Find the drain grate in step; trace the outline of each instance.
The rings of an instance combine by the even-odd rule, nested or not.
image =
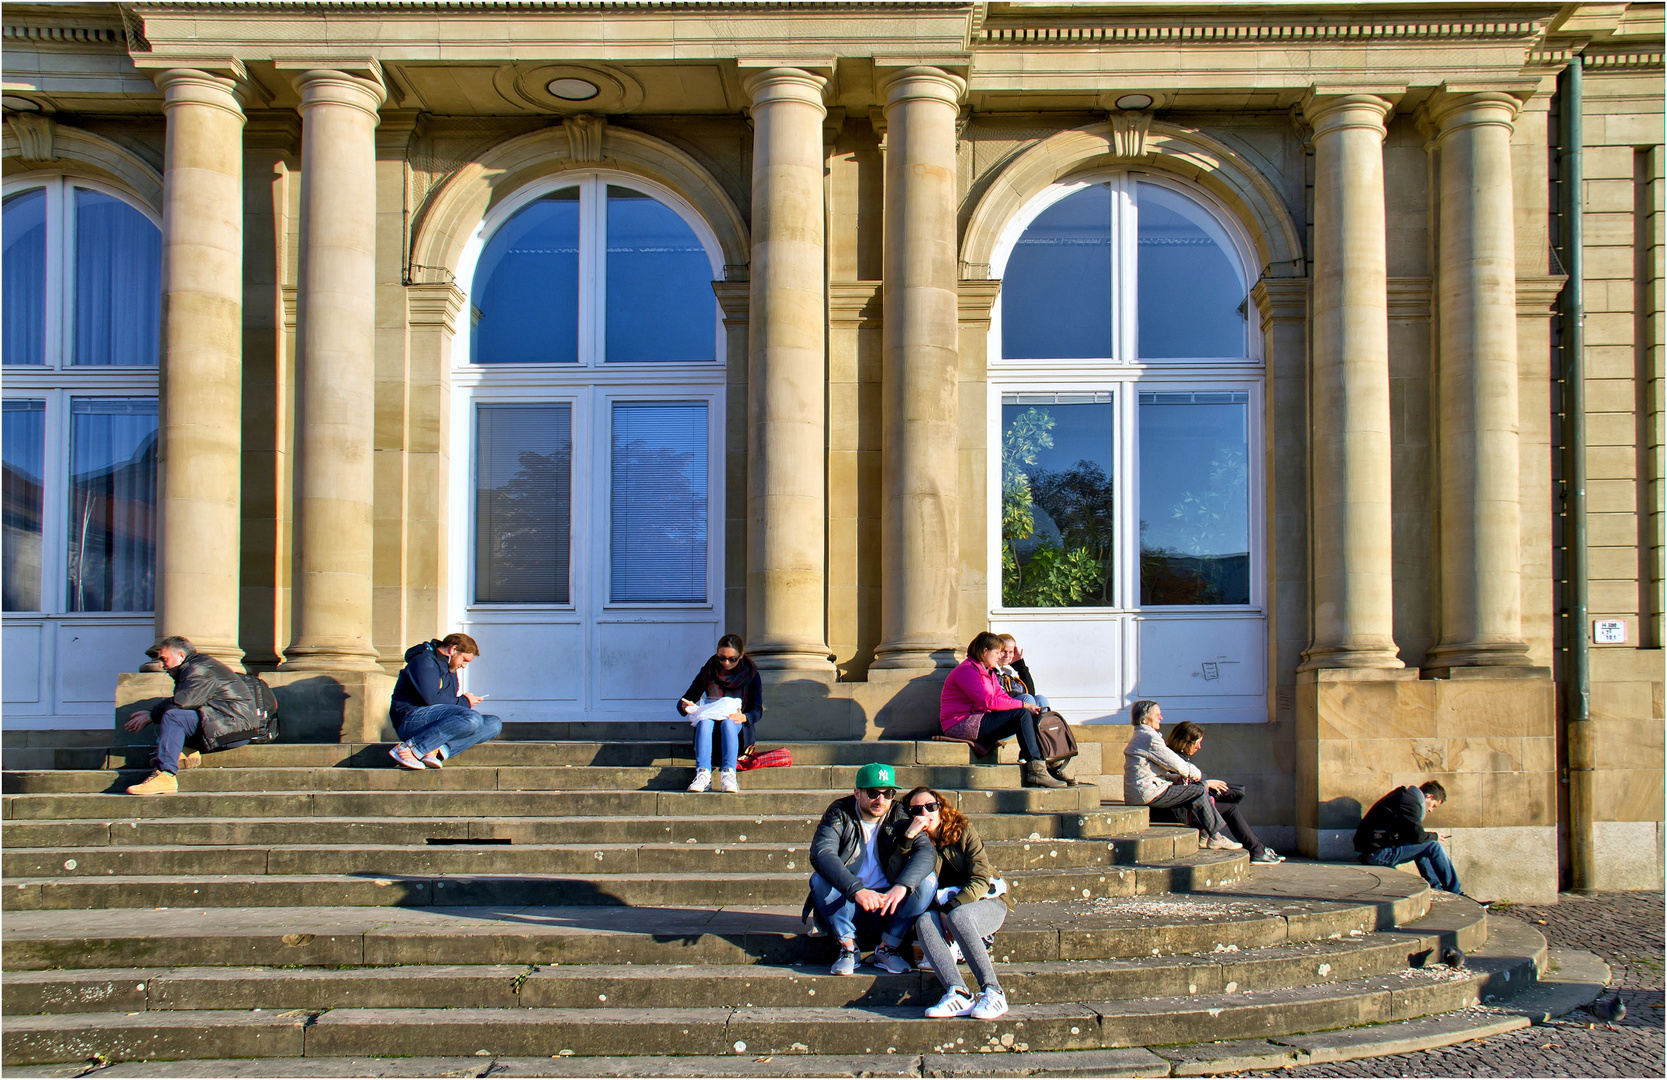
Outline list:
[[[464,838],[442,837],[430,837],[425,841],[429,845],[513,845],[513,840],[509,838]]]

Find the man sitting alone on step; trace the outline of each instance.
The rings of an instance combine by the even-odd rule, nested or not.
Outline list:
[[[458,674],[479,655],[479,646],[468,634],[453,633],[440,640],[432,640],[410,647],[404,656],[406,663],[396,683],[390,703],[390,718],[401,741],[389,753],[398,766],[408,769],[440,768],[445,760],[502,733],[501,719],[475,711],[483,697],[461,691]]]
[[[830,972],[834,975],[854,975],[858,960],[857,921],[879,924],[882,939],[873,952],[872,965],[894,975],[910,972],[913,966],[900,952],[916,920],[930,905],[936,892],[935,849],[924,837],[913,839],[911,849],[899,850],[899,841],[910,824],[909,813],[895,802],[896,779],[892,767],[872,762],[859,769],[852,795],[834,801],[825,812],[811,841],[810,858],[813,870],[805,916],[814,908],[821,926],[839,942],[840,953]]]
[[[1389,867],[1413,861],[1430,886],[1463,896],[1459,880],[1442,843],[1450,835],[1423,830],[1424,816],[1446,802],[1446,791],[1438,781],[1430,780],[1420,785],[1397,788],[1378,800],[1364,816],[1355,834],[1354,844],[1361,863]]]
[[[130,795],[177,793],[177,771],[200,764],[202,750],[214,751],[243,745],[265,730],[265,721],[258,716],[258,705],[248,685],[223,662],[196,652],[192,642],[181,636],[167,636],[146,653],[159,661],[174,683],[174,695],[154,706],[150,713],[135,713],[123,724],[128,732],[139,732],[152,723],[161,724],[153,773],[145,780],[126,789]]]

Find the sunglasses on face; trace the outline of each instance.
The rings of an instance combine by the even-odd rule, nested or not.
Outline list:
[[[720,655],[717,658],[719,663],[727,667],[737,665],[741,658],[740,656],[726,657]]]
[[[938,811],[940,803],[934,802],[912,805],[907,808],[908,812],[911,817],[917,817],[927,813],[932,813]]]
[[[882,799],[889,800],[893,798],[895,794],[894,789],[878,788],[870,788],[864,789],[864,793],[870,800],[878,800]]]

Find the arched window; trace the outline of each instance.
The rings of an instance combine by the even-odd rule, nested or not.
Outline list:
[[[471,319],[468,347],[452,373],[458,395],[456,444],[470,448],[456,487],[472,494],[459,536],[457,622],[482,642],[482,679],[490,678],[502,716],[522,720],[646,715],[683,690],[668,673],[704,661],[722,628],[722,329],[713,285],[723,266],[715,236],[693,209],[668,190],[639,177],[603,171],[562,176],[511,197],[485,221],[458,268]],[[571,655],[573,668],[552,684],[548,657]]]
[[[1045,643],[1056,678],[1050,692],[1089,712],[1113,709],[1136,689],[1159,690],[1143,681],[1161,663],[1154,650],[1215,651],[1190,659],[1165,695],[1237,700],[1227,712],[1259,709],[1263,649],[1258,446],[1262,378],[1249,291],[1253,276],[1250,248],[1231,219],[1203,193],[1156,176],[1120,172],[1061,184],[1040,196],[1008,226],[991,267],[1003,283],[991,331],[992,490],[992,620]],[[1124,670],[1121,696],[1105,685],[1107,657]],[[1222,719],[1219,708],[1200,706],[1196,719]]]
[[[157,389],[162,294],[160,225],[152,213],[115,188],[77,177],[33,175],[6,185],[0,207],[0,359],[4,363],[3,434],[3,608],[6,613],[4,647],[18,663],[7,668],[6,709],[19,718],[108,715],[108,687],[119,670],[131,670],[153,633],[158,418]]]

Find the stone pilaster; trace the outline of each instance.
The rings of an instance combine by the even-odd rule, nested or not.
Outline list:
[[[1439,315],[1438,354],[1439,497],[1441,564],[1441,639],[1426,661],[1426,668],[1438,672],[1464,666],[1528,666],[1521,612],[1517,303],[1511,140],[1519,99],[1503,92],[1443,93],[1427,105],[1438,157],[1436,298]]]
[[[1312,422],[1312,534],[1323,541],[1313,548],[1313,637],[1301,667],[1402,668],[1393,639],[1391,536],[1391,456],[1388,313],[1383,154],[1384,120],[1394,104],[1380,95],[1312,94],[1304,110],[1314,130],[1313,336],[1310,401]]]
[[[292,633],[283,668],[300,671],[372,671],[378,666],[372,639],[373,510],[375,483],[373,453],[375,311],[376,163],[375,129],[384,92],[379,82],[340,70],[312,69],[295,73],[303,125],[302,225],[299,288],[296,540],[298,562],[294,582]]]
[[[168,69],[152,75],[164,95],[166,122],[163,197],[163,336],[160,378],[159,503],[155,605],[157,638],[178,634],[190,638],[200,651],[240,669],[239,622],[243,238],[243,112],[235,79],[197,69]]]
[[[771,68],[746,79],[754,125],[747,414],[747,650],[761,668],[834,673],[826,640],[825,353],[825,242],[823,102],[824,77],[794,68]]]
[[[885,83],[884,301],[882,411],[884,442],[882,521],[882,641],[871,669],[929,670],[951,666],[959,659],[957,631],[959,507],[958,502],[958,296],[956,123],[965,81],[939,68],[902,68]]]

